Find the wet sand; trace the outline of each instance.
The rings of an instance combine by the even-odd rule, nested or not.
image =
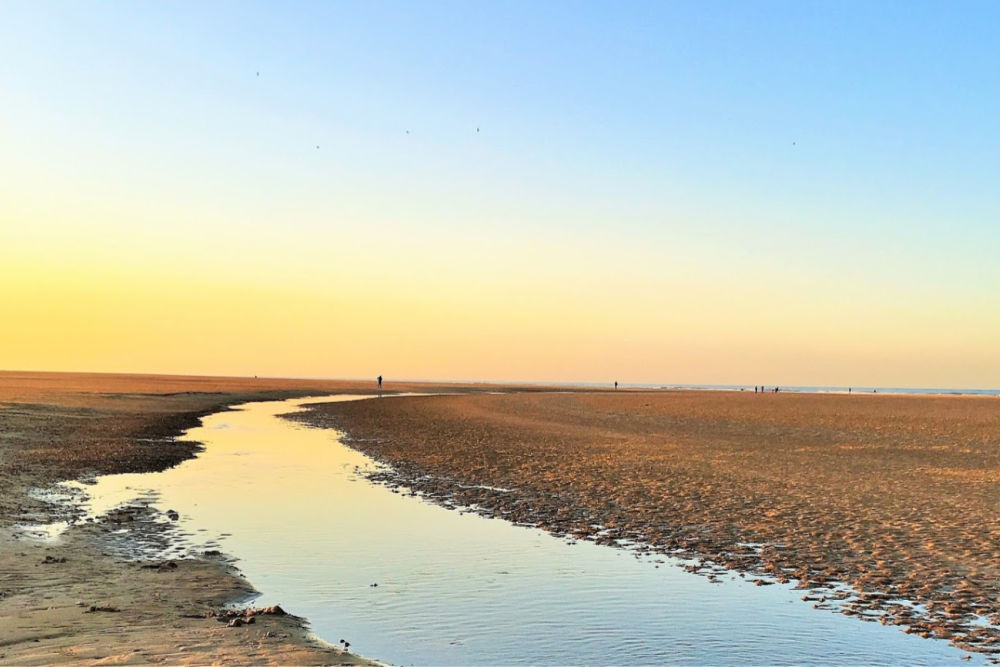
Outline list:
[[[744,392],[594,392],[420,397],[322,405],[289,418],[347,432],[348,444],[396,468],[380,481],[411,487],[447,505],[476,506],[483,513],[602,543],[637,542],[640,548],[697,559],[690,567],[713,579],[723,570],[735,570],[763,584],[795,581],[818,608],[901,627],[902,631],[948,640],[965,649],[1000,656],[1000,401],[997,397],[771,394]]]
[[[328,405],[299,418],[350,432],[352,445],[395,466],[397,473],[381,481],[414,487],[446,504],[478,505],[485,513],[608,544],[630,539],[644,548],[700,559],[691,567],[713,579],[722,567],[737,570],[761,582],[798,581],[815,606],[896,625],[925,636],[945,638],[972,650],[998,652],[1000,642],[1000,399],[987,397],[838,396],[717,392],[541,393],[533,386],[530,393],[420,397]],[[36,542],[16,533],[14,525],[74,518],[73,513],[29,496],[29,489],[105,473],[162,470],[196,454],[198,446],[171,440],[203,415],[239,402],[330,392],[370,393],[371,383],[233,378],[0,373],[0,662],[7,664],[147,663],[336,664],[365,662],[309,637],[304,618],[264,614],[245,624],[217,614],[225,604],[247,599],[254,591],[222,554],[151,564],[118,559],[113,540],[173,540],[156,511],[138,504],[92,523],[73,524],[58,542]],[[481,391],[484,387],[389,385],[387,391]],[[924,604],[914,610],[898,598]]]
[[[93,522],[73,524],[57,542],[38,542],[19,532],[16,526],[76,519],[73,511],[38,499],[30,492],[67,479],[87,479],[100,474],[163,470],[197,454],[198,444],[175,442],[171,438],[198,423],[198,417],[240,402],[339,392],[370,393],[373,383],[332,381],[71,374],[0,373],[0,664],[369,664],[365,660],[310,638],[305,620],[292,615],[256,614],[252,623],[217,617],[224,605],[247,600],[255,591],[222,554],[152,564],[131,562],[117,556],[121,542],[171,541],[170,521],[140,503]],[[433,390],[433,386],[395,385],[392,390]]]

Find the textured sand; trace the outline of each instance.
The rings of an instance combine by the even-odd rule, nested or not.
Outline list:
[[[960,646],[987,652],[1000,651],[1000,399],[994,397],[768,394],[745,392],[619,392],[441,396],[330,404],[291,417],[348,432],[352,446],[393,465],[398,472],[384,481],[414,487],[446,503],[479,505],[486,513],[603,543],[637,539],[648,548],[702,559],[692,567],[711,577],[723,567],[753,574],[760,582],[797,581],[817,606],[903,627],[904,631],[951,640]],[[897,599],[924,603],[924,611],[914,611]],[[831,585],[848,584],[850,592]]]
[[[54,544],[27,539],[14,525],[72,518],[72,514],[29,496],[27,491],[66,479],[88,478],[96,474],[161,470],[196,454],[197,445],[172,442],[171,437],[196,424],[199,416],[245,400],[259,400],[325,392],[371,390],[371,383],[99,375],[0,373],[0,664],[355,664],[368,662],[310,638],[302,618],[261,614],[250,624],[233,627],[205,615],[254,592],[222,554],[165,563],[159,568],[149,568],[114,557],[116,544],[138,540],[168,542],[173,538],[151,509],[135,505],[95,522],[74,525]]]
[[[720,566],[754,574],[761,582],[798,580],[816,604],[981,650],[1000,650],[1000,399],[967,397],[834,396],[697,392],[540,393],[420,397],[327,405],[303,417],[315,424],[347,429],[356,447],[396,465],[398,473],[386,482],[408,483],[445,502],[472,504],[505,518],[608,543],[627,537],[654,549],[700,557],[697,569],[711,578]],[[234,627],[204,615],[253,591],[221,554],[147,568],[115,558],[109,540],[126,527],[126,539],[170,540],[146,507],[135,506],[96,522],[73,526],[57,544],[14,538],[14,523],[60,518],[54,507],[29,497],[28,488],[104,473],[163,469],[196,453],[196,447],[172,442],[170,437],[195,424],[198,416],[237,402],[319,393],[372,391],[372,383],[229,378],[0,373],[0,664],[156,663],[327,664],[360,660],[310,639],[300,618],[257,615],[254,624]],[[468,387],[387,384],[387,391],[467,391]],[[925,603],[923,614],[893,602],[897,597]],[[825,586],[834,581],[849,584],[852,595]],[[977,629],[968,624],[975,615],[987,625]],[[471,483],[511,490],[466,488]]]

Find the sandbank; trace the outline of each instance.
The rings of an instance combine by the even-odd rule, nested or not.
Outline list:
[[[689,568],[716,580],[723,570],[737,571],[762,585],[792,581],[817,607],[875,622],[900,625],[902,631],[949,640],[961,648],[1000,655],[1000,398],[976,396],[853,395],[691,391],[621,391],[439,396],[315,405],[288,418],[346,432],[346,443],[393,467],[378,480],[414,489],[450,507],[474,507],[485,514],[608,545],[627,544],[692,560]]]

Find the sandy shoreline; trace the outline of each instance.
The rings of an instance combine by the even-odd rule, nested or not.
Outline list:
[[[130,563],[109,556],[101,549],[109,537],[107,521],[70,529],[55,545],[5,537],[0,540],[0,569],[4,596],[0,603],[0,663],[23,665],[73,664],[366,664],[363,660],[311,639],[302,619],[292,616],[258,615],[253,625],[231,627],[205,614],[234,602],[247,599],[255,589],[221,558],[171,560],[156,564]],[[142,522],[149,531],[153,520],[136,511],[129,522],[137,529]]]
[[[692,568],[713,579],[729,568],[765,584],[794,581],[817,607],[901,627],[903,631],[950,641],[960,648],[1000,657],[1000,402],[996,397],[944,396],[756,395],[744,392],[620,392],[442,396],[320,405],[288,418],[347,432],[348,444],[394,467],[380,482],[411,487],[448,506],[477,506],[482,513],[601,543],[638,542],[641,548],[699,560]]]
[[[396,467],[385,483],[409,485],[446,504],[477,505],[487,514],[602,543],[636,540],[646,548],[700,559],[694,569],[710,577],[729,567],[762,582],[797,580],[818,607],[903,626],[906,631],[949,640],[966,649],[1000,655],[1000,402],[996,398],[808,395],[759,396],[736,392],[545,392],[533,386],[528,393],[435,396],[322,405],[290,418],[347,431],[353,446]],[[0,628],[0,662],[15,664],[209,664],[359,664],[367,661],[311,638],[305,618],[264,614],[237,628],[210,614],[252,595],[253,588],[221,554],[161,563],[133,563],[115,556],[114,540],[172,540],[153,510],[139,503],[94,522],[73,524],[57,543],[36,542],[15,535],[14,525],[70,518],[28,494],[29,488],[106,473],[162,470],[196,454],[199,447],[170,441],[202,416],[238,402],[330,393],[370,393],[371,384],[266,379],[0,373]],[[482,386],[393,385],[394,391],[482,391]],[[920,602],[925,610],[916,614],[896,597]],[[836,592],[833,584],[847,584],[854,593]],[[987,625],[972,627],[974,615]]]
[[[241,402],[340,392],[363,393],[372,389],[357,383],[262,379],[17,373],[0,373],[0,664],[371,664],[367,660],[322,643],[310,635],[306,620],[292,615],[256,615],[252,623],[228,625],[232,621],[209,616],[229,604],[248,600],[255,591],[221,553],[151,564],[131,562],[115,555],[115,543],[144,540],[170,541],[172,537],[153,509],[138,503],[94,522],[72,524],[56,542],[31,540],[17,529],[18,524],[40,524],[75,518],[72,512],[35,498],[29,491],[65,480],[89,478],[101,474],[163,470],[197,454],[198,444],[172,441],[173,437],[198,424],[199,417]]]

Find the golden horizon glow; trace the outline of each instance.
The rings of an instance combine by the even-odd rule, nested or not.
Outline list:
[[[885,295],[837,284],[806,284],[753,279],[735,284],[729,276],[596,271],[591,257],[567,263],[548,248],[551,266],[533,264],[508,275],[497,265],[449,264],[447,257],[431,256],[433,268],[424,270],[401,254],[353,257],[332,250],[329,264],[284,261],[296,270],[280,272],[269,248],[243,248],[243,256],[210,263],[211,249],[175,246],[144,256],[141,248],[78,240],[63,247],[49,242],[41,253],[6,255],[0,272],[3,366],[8,369],[318,377],[364,377],[381,373],[392,377],[475,380],[600,381],[837,385],[986,387],[1000,365],[994,345],[1000,325],[997,313],[976,317],[990,326],[977,331],[954,327],[982,305],[967,294],[927,313],[901,293]],[[433,249],[414,246],[413,252],[430,254]]]
[[[698,37],[701,25],[727,31],[692,7],[648,9],[671,37],[624,43],[572,11],[517,6],[464,8],[468,36],[448,13],[421,9],[429,34],[368,20],[376,8],[322,5],[230,13],[219,7],[138,7],[126,17],[109,8],[65,6],[48,13],[28,5],[0,7],[0,57],[24,66],[0,78],[0,129],[0,369],[434,379],[994,388],[1000,385],[1000,270],[994,159],[1000,136],[992,117],[972,117],[963,99],[932,96],[936,106],[917,103],[927,91],[906,87],[928,74],[873,73],[848,34],[827,45],[845,66],[823,79],[812,75],[826,57],[816,52],[801,62],[781,55],[805,33],[829,37],[824,18],[801,25],[767,21],[767,39],[737,21],[727,39],[760,59],[744,61]],[[924,41],[905,41],[910,12],[885,24],[896,49],[923,63]],[[537,23],[551,28],[574,24],[582,39],[537,43],[524,29]],[[881,77],[871,100],[856,95],[858,73]],[[621,63],[603,57],[605,41],[620,47]],[[217,39],[203,40],[192,25],[213,25]],[[256,39],[280,24],[287,41]],[[986,59],[971,59],[940,71],[965,71]],[[952,126],[977,135],[976,143],[955,139]]]

